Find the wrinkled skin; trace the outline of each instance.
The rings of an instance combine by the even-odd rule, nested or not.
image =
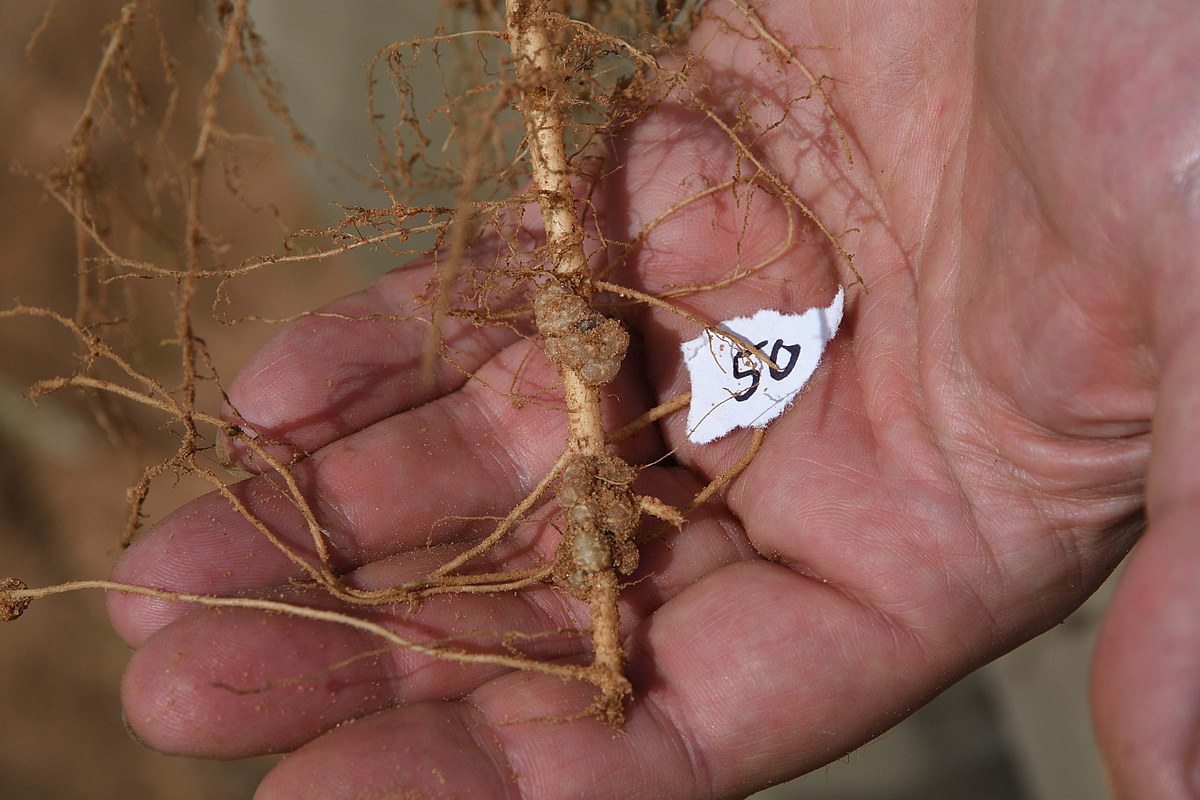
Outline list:
[[[112,621],[135,650],[124,685],[125,708],[138,735],[160,750],[228,758],[295,749],[263,782],[258,798],[385,796],[409,787],[461,797],[736,797],[826,763],[888,728],[956,679],[1062,620],[1096,588],[1145,531],[1113,602],[1096,656],[1093,691],[1097,729],[1118,796],[1167,800],[1195,796],[1200,705],[1200,545],[1194,529],[1200,506],[1200,248],[1200,6],[1190,0],[834,3],[774,1],[763,15],[786,42],[830,46],[799,52],[827,84],[856,155],[847,165],[816,102],[802,103],[756,150],[835,232],[857,227],[844,239],[867,286],[849,289],[846,321],[804,395],[771,429],[758,460],[678,533],[651,544],[621,602],[635,695],[621,736],[590,719],[495,726],[490,723],[578,713],[593,697],[587,685],[390,653],[328,668],[378,644],[346,628],[244,612],[208,612],[111,595]],[[279,335],[239,376],[231,400],[255,429],[313,452],[299,469],[350,581],[381,587],[427,569],[446,554],[424,549],[433,523],[448,514],[504,514],[555,460],[566,424],[560,415],[512,403],[448,367],[432,390],[418,376],[423,326],[402,322],[359,325],[329,319],[304,321]],[[115,578],[181,590],[265,593],[298,573],[220,499],[208,497],[162,521],[120,559]],[[702,116],[667,108],[627,130],[602,197],[610,236],[623,237],[702,185],[685,177],[730,175],[729,149]],[[727,275],[743,217],[727,200],[695,204],[662,225],[614,278],[647,290]],[[793,311],[824,303],[851,277],[814,235],[755,277],[683,301],[694,312],[720,320],[767,305]],[[587,627],[586,607],[543,586],[523,596],[444,598],[379,617],[412,634]],[[635,344],[606,409],[616,425],[687,387],[677,348],[696,328],[658,310],[631,318]],[[800,75],[764,64],[758,47],[707,26],[698,31],[723,85],[778,99],[807,91]],[[745,450],[742,431],[703,448],[684,444],[670,461],[643,472],[637,487],[678,505]],[[530,345],[503,332],[450,329],[461,362],[493,386],[506,387]],[[405,313],[428,271],[416,266],[336,305],[342,310]],[[786,218],[764,201],[748,222],[742,256],[749,266],[786,239]],[[280,535],[305,547],[295,513],[256,478],[237,489]],[[625,455],[645,463],[683,440],[682,413],[629,443]],[[503,555],[509,567],[549,556],[555,534],[523,527]],[[560,637],[524,645],[543,658],[587,652],[586,638]],[[483,527],[450,519],[435,527],[434,544],[470,541]],[[550,369],[535,356],[521,380],[552,383]],[[247,696],[217,684],[249,688],[306,675],[305,680]]]

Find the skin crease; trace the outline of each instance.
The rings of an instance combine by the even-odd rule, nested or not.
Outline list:
[[[827,763],[892,726],[956,679],[1062,620],[1092,592],[1146,530],[1117,592],[1097,650],[1092,692],[1097,730],[1117,797],[1170,800],[1200,795],[1200,592],[1197,588],[1200,425],[1198,246],[1200,203],[1200,7],[1193,2],[772,2],[762,14],[785,42],[827,46],[798,52],[827,85],[856,156],[849,166],[816,102],[802,103],[755,148],[832,231],[841,231],[870,292],[850,287],[844,325],[798,403],[771,427],[758,460],[677,534],[649,545],[621,605],[634,692],[620,735],[593,721],[492,723],[578,713],[592,698],[587,686],[484,667],[464,668],[394,652],[321,672],[377,644],[340,627],[239,612],[199,612],[134,597],[109,596],[113,625],[136,650],[123,683],[129,723],[153,748],[225,758],[295,749],[261,784],[258,799],[378,796],[409,789],[463,797],[737,797]],[[434,400],[418,377],[420,325],[389,321],[364,340],[360,327],[324,318],[301,322],[275,339],[232,386],[231,400],[256,429],[314,452],[299,472],[334,543],[338,567],[370,587],[427,571],[440,555],[425,549],[432,525],[447,514],[504,514],[556,459],[565,425],[555,414],[514,405],[471,380]],[[208,497],[162,521],[122,556],[113,577],[172,589],[270,594],[296,572],[220,500]],[[733,170],[730,148],[702,115],[667,105],[620,136],[602,199],[610,237],[629,236],[666,207]],[[726,276],[740,235],[746,266],[772,253],[786,237],[786,218],[766,200],[745,221],[728,197],[695,205],[664,222],[613,279],[647,291]],[[768,305],[790,312],[825,303],[852,276],[809,234],[782,259],[751,278],[679,301],[694,313],[718,321]],[[380,617],[411,635],[587,627],[586,608],[543,587],[521,597],[440,599]],[[638,344],[605,402],[615,425],[687,387],[678,347],[695,329],[674,316],[646,311],[630,319]],[[797,72],[765,66],[758,46],[706,23],[692,37],[714,65],[713,84],[764,98],[751,113],[771,122],[776,101],[808,91]],[[683,444],[671,465],[645,470],[637,487],[678,505],[743,452],[746,432],[700,447]],[[461,331],[467,360],[490,385],[507,385],[530,345]],[[403,315],[428,271],[395,272],[345,305]],[[280,535],[304,547],[297,515],[257,477],[237,489]],[[553,532],[522,530],[496,559],[514,568],[553,551]],[[682,413],[623,451],[642,464],[683,441]],[[546,659],[583,652],[582,640],[561,638],[534,641],[530,651]],[[479,536],[478,524],[437,525],[438,546]],[[551,369],[534,355],[521,380],[553,384]],[[309,680],[250,695],[227,691],[299,676]]]

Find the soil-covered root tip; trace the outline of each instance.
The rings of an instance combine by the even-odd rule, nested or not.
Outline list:
[[[16,597],[14,592],[27,590],[28,586],[18,579],[10,578],[0,581],[0,622],[5,622],[17,619],[26,609],[30,603],[30,597]]]
[[[596,677],[593,682],[601,692],[600,696],[588,709],[589,714],[596,717],[613,729],[619,729],[623,726],[625,715],[625,702],[633,693],[632,686],[627,678],[618,673],[610,672],[605,672]]]

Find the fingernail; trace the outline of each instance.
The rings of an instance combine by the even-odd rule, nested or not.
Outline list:
[[[124,709],[121,709],[121,720],[125,731],[131,740],[142,747],[155,752],[145,741],[140,738],[131,725]]]

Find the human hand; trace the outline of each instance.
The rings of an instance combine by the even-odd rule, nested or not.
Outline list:
[[[399,650],[337,666],[379,643],[344,627],[240,611],[196,611],[114,593],[109,602],[116,629],[136,650],[124,681],[131,725],[155,748],[225,758],[300,748],[265,779],[260,797],[351,796],[414,789],[477,797],[733,797],[826,763],[889,727],[960,676],[1063,619],[1103,580],[1141,533],[1146,502],[1151,531],[1121,586],[1098,658],[1095,708],[1117,788],[1130,797],[1184,797],[1197,700],[1195,553],[1188,540],[1200,372],[1187,358],[1195,298],[1195,43],[1200,16],[1188,3],[1077,3],[887,4],[885,9],[777,2],[762,13],[784,41],[831,47],[802,53],[815,72],[836,76],[835,105],[857,153],[849,167],[820,110],[801,105],[757,150],[833,231],[858,228],[846,241],[870,294],[852,288],[843,327],[805,393],[770,429],[757,460],[678,534],[645,546],[642,568],[621,596],[634,693],[621,735],[591,720],[497,723],[576,714],[590,701],[586,684],[437,662]],[[314,452],[296,467],[349,582],[376,588],[428,571],[453,544],[479,536],[479,524],[439,518],[504,514],[545,473],[560,451],[566,421],[531,404],[521,406],[447,367],[432,390],[419,377],[423,325],[396,320],[355,323],[326,318],[299,322],[272,342],[241,375],[230,397],[255,430]],[[114,578],[184,591],[269,593],[298,572],[220,497],[208,496],[163,521],[122,556]],[[604,195],[609,237],[623,239],[701,186],[691,176],[728,177],[734,162],[722,137],[702,115],[666,108],[627,131]],[[770,256],[787,237],[787,217],[764,204],[749,216],[717,197],[662,222],[613,280],[647,291],[728,276],[736,243],[747,266]],[[587,608],[542,586],[516,596],[432,598],[410,614],[369,612],[399,629],[439,638],[482,628],[528,632],[587,627]],[[792,311],[827,302],[840,275],[824,241],[808,240],[749,278],[678,301],[713,322],[768,306]],[[607,413],[614,426],[688,387],[677,344],[697,331],[669,313],[648,309],[631,322],[642,343],[611,388]],[[742,454],[748,433],[696,448],[676,415],[626,445],[629,459],[644,464],[675,448],[674,461],[642,471],[640,490],[679,504]],[[727,83],[779,101],[808,90],[796,73],[765,68],[759,46],[706,26],[696,33]],[[531,346],[509,334],[466,326],[446,331],[463,365],[492,387],[508,387]],[[346,314],[406,314],[427,270],[398,272],[335,308]],[[260,476],[236,488],[255,514],[302,551],[305,533],[294,509]],[[522,529],[496,563],[519,567],[549,556],[553,532]],[[536,639],[527,649],[545,659],[587,651],[583,639]],[[522,387],[553,384],[552,369],[534,356],[521,373]],[[278,683],[270,692],[230,692]]]

